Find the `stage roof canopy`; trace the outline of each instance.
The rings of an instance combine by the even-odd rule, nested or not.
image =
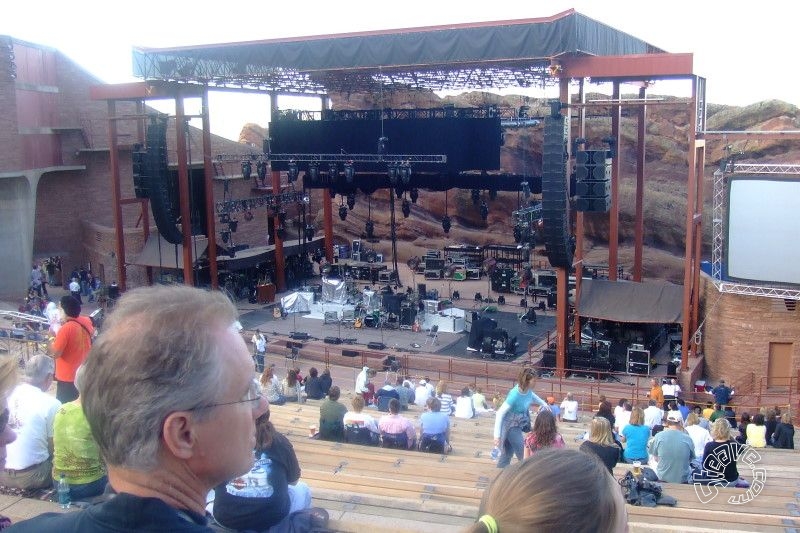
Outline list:
[[[317,36],[294,37],[259,41],[153,49],[137,47],[133,51],[133,74],[143,79],[174,81],[220,87],[257,89],[279,93],[320,94],[360,92],[375,93],[378,89],[475,90],[512,87],[526,87],[556,84],[558,80],[549,69],[567,58],[670,55],[650,44],[572,10],[568,10],[550,17]],[[684,62],[680,71],[671,74],[691,75]],[[654,79],[643,74],[642,79]]]
[[[667,283],[657,282],[647,283],[625,282],[602,280],[582,280],[578,309],[581,316],[618,322],[671,324],[682,322],[683,287]]]

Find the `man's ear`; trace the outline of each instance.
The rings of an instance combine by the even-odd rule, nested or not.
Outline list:
[[[166,447],[176,458],[183,459],[190,459],[196,452],[194,448],[196,443],[195,428],[195,422],[191,413],[187,411],[176,411],[168,415],[162,426],[163,440]]]

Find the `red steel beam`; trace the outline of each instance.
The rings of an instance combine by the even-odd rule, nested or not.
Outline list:
[[[122,212],[119,156],[117,124],[113,117],[116,115],[116,106],[114,101],[108,101],[109,132],[110,154],[110,172],[114,221],[116,233],[116,253],[118,277],[118,286],[123,293],[126,289],[125,251],[124,230]]]
[[[179,203],[181,218],[181,228],[183,235],[183,264],[184,284],[194,286],[193,263],[193,237],[191,228],[189,174],[187,159],[187,153],[185,125],[184,102],[182,95],[178,93],[175,97],[176,123],[175,127],[178,170]]]
[[[689,344],[693,330],[691,313],[692,307],[692,298],[698,296],[697,291],[693,284],[694,279],[693,272],[693,265],[695,217],[698,211],[697,206],[697,154],[695,132],[697,124],[697,118],[696,113],[690,113],[688,126],[689,138],[687,188],[685,240],[683,294],[683,300],[682,311],[683,315],[681,371],[688,371],[688,356]],[[697,98],[697,85],[693,82],[693,99]],[[699,212],[702,213],[702,206]]]
[[[99,85],[90,87],[90,99],[95,100],[138,100],[174,98],[179,92],[186,97],[202,97],[204,90],[202,86],[164,82],[145,81],[117,84]]]
[[[567,348],[569,341],[569,334],[568,330],[569,320],[568,281],[569,271],[565,268],[556,268],[557,280],[556,317],[557,334],[556,345],[556,375],[560,377],[565,377]],[[569,102],[570,97],[569,90],[569,78],[560,78],[559,83],[560,94],[558,99],[562,102]],[[571,150],[571,132],[567,133],[567,150]],[[568,113],[568,109],[562,109],[561,113]]]
[[[615,78],[642,79],[685,78],[693,76],[693,54],[689,53],[672,54],[667,52],[657,54],[648,54],[617,56],[588,56],[560,57],[556,59],[562,68],[561,77],[578,78],[611,79]]]
[[[581,344],[581,332],[579,315],[580,311],[579,304],[582,287],[583,257],[585,231],[584,212],[575,210],[575,229],[576,243],[574,264],[577,272],[576,276],[575,299],[575,316],[576,326],[573,332],[573,339],[576,344]],[[584,107],[580,107],[578,113],[578,122],[577,137],[585,139],[585,129],[586,111]],[[581,104],[585,103],[586,94],[585,91],[585,79],[579,79],[579,88],[578,99]],[[580,148],[585,150],[585,144]]]
[[[617,157],[612,159],[611,194],[611,207],[609,213],[609,247],[608,251],[609,255],[609,281],[617,281],[618,253],[619,229],[619,183],[621,170],[620,155],[622,153],[620,128],[621,116],[621,106],[614,106],[611,111],[611,136],[614,140],[617,153]],[[612,99],[617,100],[620,98],[620,83],[616,80],[613,84],[612,95]]]
[[[642,105],[638,110],[637,123],[637,167],[635,197],[635,217],[634,226],[635,232],[633,276],[633,280],[637,282],[642,282],[643,258],[643,242],[644,224],[643,207],[644,185],[644,172],[646,161],[645,154],[646,132],[646,106]],[[643,100],[646,96],[646,87],[641,87],[639,91],[639,98]]]
[[[204,184],[206,195],[206,203],[205,208],[207,221],[208,255],[211,286],[213,290],[217,290],[219,285],[218,275],[217,252],[216,240],[214,198],[212,152],[209,111],[208,90],[206,86],[201,99],[202,133],[204,175]]]

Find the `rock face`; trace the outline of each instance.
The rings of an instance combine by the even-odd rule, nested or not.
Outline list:
[[[647,125],[644,206],[645,232],[644,277],[682,281],[685,224],[688,133],[686,129],[690,109],[684,105],[667,106],[661,105],[647,108]],[[489,205],[489,219],[483,221],[467,190],[451,190],[447,195],[447,211],[453,222],[448,237],[443,234],[441,220],[445,212],[445,193],[423,190],[408,219],[401,217],[399,200],[396,206],[398,250],[397,260],[404,263],[411,255],[423,255],[426,249],[437,249],[453,244],[513,244],[511,212],[520,206],[517,193],[500,193]],[[728,152],[742,152],[739,162],[766,163],[794,163],[800,161],[800,143],[785,139],[724,142],[710,139],[706,149],[704,233],[704,257],[710,256],[710,206],[713,172]],[[780,101],[766,101],[743,107],[709,104],[707,112],[707,131],[763,130],[771,131],[800,129],[797,107]],[[620,232],[619,263],[628,270],[633,264],[636,117],[634,108],[624,109],[621,123]],[[431,93],[394,93],[384,97],[386,108],[427,108],[453,104],[457,107],[477,107],[491,105],[513,108],[529,106],[529,116],[541,116],[547,112],[547,102],[522,96],[502,96],[486,93],[475,92],[442,99]],[[541,175],[542,126],[506,130],[501,155],[501,172]],[[584,255],[589,263],[607,263],[608,215],[587,214],[585,218],[586,240]],[[371,215],[379,241],[369,244],[390,259],[389,222],[389,191],[377,191],[369,201]],[[356,205],[343,223],[335,216],[335,236],[343,242],[362,237],[368,216],[368,198],[359,195]],[[590,147],[603,147],[601,139],[610,135],[611,122],[608,109],[594,108],[586,124],[586,134]],[[377,95],[333,95],[333,109],[369,109],[382,107]],[[240,141],[260,146],[267,132],[255,124],[246,124],[242,130]],[[320,227],[322,218],[322,193],[315,190],[310,211]],[[547,259],[537,252],[533,261],[547,265]],[[607,97],[603,95],[588,95],[587,100]],[[651,97],[677,101],[673,97]],[[488,200],[485,190],[481,196]]]

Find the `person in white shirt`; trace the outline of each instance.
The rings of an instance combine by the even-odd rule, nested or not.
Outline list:
[[[414,403],[418,406],[424,409],[426,405],[427,400],[431,397],[431,391],[427,387],[427,381],[423,379],[419,381],[419,386],[415,390],[415,398]]]
[[[47,488],[52,487],[53,481],[52,477],[53,423],[61,404],[54,396],[47,393],[53,383],[54,375],[54,360],[45,355],[39,354],[34,356],[27,362],[25,370],[25,382],[18,384],[8,398],[9,414],[9,427],[17,433],[17,439],[8,445],[5,469],[0,472],[0,485],[22,489]]]
[[[625,404],[628,400],[624,398],[621,398],[618,403],[618,405],[614,407],[614,418],[617,419],[621,416],[621,414],[624,410],[624,406]]]
[[[645,425],[652,429],[656,424],[661,424],[664,417],[664,412],[661,408],[657,406],[655,400],[649,400],[649,405],[644,411],[644,421]]]
[[[670,402],[674,402],[677,398],[677,393],[676,389],[681,389],[677,384],[677,379],[671,379],[662,384],[662,391],[664,396],[664,400],[662,408],[666,411]]]
[[[711,442],[713,439],[708,430],[699,425],[699,416],[695,413],[690,413],[687,418],[686,423],[685,430],[692,440],[694,444],[695,455],[696,460],[702,464],[702,460],[706,443]]]
[[[260,373],[264,371],[264,363],[265,359],[267,342],[265,336],[261,333],[259,329],[256,329],[251,341],[254,348],[254,356],[256,371]]]
[[[630,423],[630,419],[632,411],[632,405],[627,402],[624,405],[624,409],[620,413],[620,415],[616,417],[615,426],[617,434],[621,434],[624,428]]]
[[[578,416],[579,404],[574,398],[573,394],[570,392],[563,401],[560,406],[561,410],[560,420],[564,422],[578,422]]]
[[[459,398],[456,401],[454,417],[458,418],[469,419],[475,417],[476,415],[470,391],[468,387],[464,387],[461,391]]]

